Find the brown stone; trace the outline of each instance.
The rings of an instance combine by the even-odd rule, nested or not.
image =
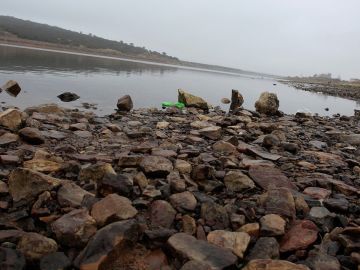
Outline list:
[[[39,260],[44,256],[48,254],[56,252],[58,248],[57,244],[54,240],[41,235],[42,234],[34,233],[27,233],[22,236],[17,246],[17,250],[18,250],[23,253],[27,260],[33,261],[38,260]]]
[[[0,126],[2,126],[14,131],[15,130],[16,130],[21,126],[22,122],[22,118],[21,113],[19,110],[15,109],[8,109],[0,113]]]
[[[295,189],[295,185],[291,183],[289,179],[282,173],[282,171],[276,168],[271,167],[267,166],[251,166],[249,170],[249,174],[253,181],[261,187],[266,190],[268,190],[272,187],[277,188],[283,187],[291,189]]]
[[[276,214],[287,217],[292,218],[296,216],[296,211],[294,198],[290,190],[286,188],[275,188],[277,189],[272,189],[267,192],[264,196],[264,200],[262,203],[265,209],[267,214]]]
[[[303,265],[291,263],[291,262],[280,260],[271,260],[262,259],[258,260],[253,260],[248,263],[243,269],[244,270],[310,270],[309,268]]]
[[[246,175],[240,171],[231,171],[226,174],[224,179],[224,183],[227,189],[232,192],[238,192],[255,188],[255,185],[253,181]]]
[[[62,185],[58,191],[57,196],[58,201],[61,206],[64,207],[78,207],[82,205],[82,202],[85,196],[89,196],[93,197],[95,196],[91,193],[83,189],[75,184],[71,182],[67,182]]]
[[[260,219],[261,229],[261,234],[265,236],[276,236],[283,235],[285,232],[286,221],[278,215],[274,214],[271,214],[264,216]]]
[[[45,139],[41,132],[36,128],[33,128],[27,127],[20,130],[19,131],[19,135],[21,139],[30,144],[37,145],[43,144],[45,141]]]
[[[18,141],[19,138],[18,135],[11,133],[8,132],[0,136],[0,146],[4,146]]]
[[[173,166],[171,161],[168,159],[163,157],[157,156],[146,156],[148,157],[144,157],[144,158],[140,164],[141,169],[143,170],[146,175],[156,177],[162,177],[166,176],[173,170]]]
[[[133,102],[130,96],[129,95],[125,95],[119,99],[117,103],[117,107],[119,111],[127,111],[125,112],[131,111],[131,110],[133,107]]]
[[[159,227],[170,228],[175,218],[176,212],[172,206],[167,202],[162,200],[157,200],[152,203],[150,209],[150,217],[151,225],[157,227]]]
[[[173,207],[179,211],[194,211],[196,207],[197,203],[197,201],[195,197],[191,192],[187,191],[183,192],[174,194],[170,196],[169,200]]]

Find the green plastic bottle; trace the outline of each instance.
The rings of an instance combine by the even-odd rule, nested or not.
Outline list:
[[[172,107],[178,107],[176,108],[183,109],[185,106],[185,104],[181,102],[162,102],[161,104],[163,108]]]

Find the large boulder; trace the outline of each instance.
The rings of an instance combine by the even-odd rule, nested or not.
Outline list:
[[[193,107],[205,110],[208,110],[209,108],[208,104],[205,100],[201,98],[186,92],[180,89],[178,91],[178,102],[180,102],[184,103],[186,107]]]
[[[230,111],[235,111],[235,110],[240,108],[244,102],[244,98],[243,97],[239,92],[238,90],[232,90],[232,95],[231,100]]]
[[[71,102],[76,100],[80,98],[81,97],[77,95],[77,94],[69,92],[65,92],[57,96],[61,101],[66,102]]]
[[[255,107],[257,112],[269,115],[273,115],[277,113],[279,108],[279,101],[276,94],[267,92],[263,92],[260,96],[260,97],[257,102],[256,100]]]
[[[11,130],[15,130],[19,128],[21,126],[22,122],[22,118],[21,113],[19,110],[15,109],[8,109],[3,112],[0,112],[0,126],[6,127],[7,128]]]
[[[131,110],[133,107],[133,102],[130,96],[129,95],[125,95],[119,99],[117,103],[117,107],[119,111],[123,111],[127,112]]]
[[[21,88],[17,82],[13,80],[10,80],[4,85],[0,88],[0,93],[2,88],[4,90],[8,93],[8,94],[15,97],[21,92]]]

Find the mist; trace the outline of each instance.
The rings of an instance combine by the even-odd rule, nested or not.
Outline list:
[[[358,14],[360,7],[360,1],[354,0],[338,1],[334,0],[300,1],[276,0],[229,0],[225,1],[211,0],[182,1],[178,0],[167,1],[163,0],[114,0],[98,1],[72,0],[54,1],[32,0],[2,0],[1,14],[53,25],[116,40],[120,40],[153,50],[164,51],[183,60],[214,64],[279,75],[311,75],[315,73],[332,73],[335,77],[340,76],[344,79],[360,77],[360,18]]]

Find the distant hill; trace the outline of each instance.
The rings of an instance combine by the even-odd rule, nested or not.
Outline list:
[[[28,46],[64,50],[68,50],[80,52],[100,54],[110,56],[121,57],[179,65],[203,69],[207,69],[225,72],[238,73],[238,74],[255,76],[274,77],[274,76],[266,74],[241,70],[241,69],[225,67],[217,65],[212,65],[186,61],[182,61],[175,57],[169,56],[164,52],[151,51],[143,47],[135,46],[134,44],[121,41],[110,40],[90,34],[85,34],[48,25],[20,19],[13,17],[0,15],[0,42]]]
[[[149,50],[144,47],[139,47],[132,44],[128,44],[122,41],[115,41],[106,39],[90,34],[85,34],[63,29],[58,27],[48,25],[20,19],[8,16],[0,16],[0,35],[4,37],[7,35],[9,39],[17,37],[15,38],[62,45],[76,48],[85,48],[97,50],[101,50],[108,53],[115,52],[130,56],[135,57],[173,62],[177,62],[179,61],[176,57],[167,56],[166,53],[161,53]]]

